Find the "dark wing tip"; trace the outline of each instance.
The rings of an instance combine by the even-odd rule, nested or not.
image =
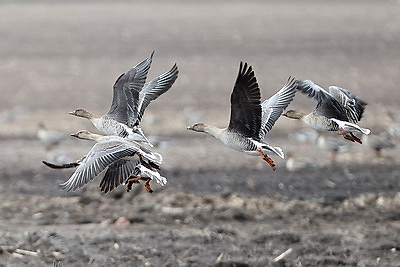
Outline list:
[[[258,134],[261,124],[261,93],[252,67],[246,63],[240,62],[239,72],[231,96],[231,119],[228,128],[233,129],[245,136],[250,137],[258,136]]]
[[[79,166],[79,163],[75,162],[63,164],[58,165],[44,161],[42,161],[42,163],[50,168],[57,169],[69,168],[73,168]]]
[[[251,65],[250,67],[246,61],[244,64],[241,60],[239,70],[239,75],[246,76],[253,75],[254,77],[254,73]]]
[[[295,76],[289,76],[286,84],[290,87],[295,87],[297,89],[299,85],[299,80],[296,80]]]
[[[114,84],[114,86],[115,88],[117,84],[125,74],[126,73],[122,73],[116,80]]]
[[[171,73],[178,74],[179,73],[179,69],[177,63],[174,63],[174,64],[170,71]]]

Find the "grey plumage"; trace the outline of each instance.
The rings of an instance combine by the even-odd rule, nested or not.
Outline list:
[[[140,141],[150,144],[140,127],[140,122],[146,109],[150,102],[156,99],[162,94],[166,92],[171,88],[178,76],[179,71],[176,64],[168,71],[162,74],[146,84],[145,83],[149,69],[151,65],[154,51],[150,56],[126,72],[119,76],[114,85],[112,102],[108,113],[100,117],[89,112],[83,109],[79,109],[69,114],[89,119],[98,130],[107,135],[114,135],[136,141]]]
[[[294,119],[299,119],[301,120],[316,130],[342,134],[345,139],[354,142],[362,143],[361,139],[354,135],[353,133],[360,133],[368,135],[371,130],[360,127],[357,123],[362,117],[365,107],[367,103],[348,91],[339,87],[331,86],[328,92],[308,79],[303,81],[299,81],[298,90],[312,98],[318,102],[316,107],[312,112],[308,114],[294,110],[287,111],[282,115]]]
[[[281,115],[283,111],[292,101],[295,95],[297,87],[297,82],[294,77],[289,77],[284,87],[268,99],[267,99],[261,104],[262,108],[262,115],[260,131],[258,136],[261,141],[265,136],[272,128],[275,123]]]
[[[215,137],[231,148],[252,155],[259,155],[270,165],[273,170],[276,169],[273,161],[266,153],[272,152],[284,159],[282,148],[272,146],[262,140],[271,129],[284,110],[293,99],[297,86],[297,81],[293,78],[289,78],[285,86],[270,98],[266,100],[261,104],[261,93],[252,67],[241,62],[238,75],[231,95],[231,115],[228,127],[223,129],[204,123],[196,123],[186,129],[200,132],[204,132]]]
[[[82,131],[73,136],[83,139],[94,140],[97,142],[83,159],[79,163],[67,165],[64,167],[73,167],[77,166],[77,168],[70,178],[65,182],[61,184],[63,190],[70,191],[74,191],[96,178],[101,177],[100,188],[104,193],[111,191],[133,175],[140,174],[140,169],[144,167],[157,174],[157,170],[162,163],[162,158],[160,154],[152,152],[138,143],[122,138],[115,136],[102,136],[91,133],[87,131]],[[156,174],[155,177],[150,177],[151,179],[155,178],[162,186],[166,183],[166,179]]]
[[[147,78],[147,75],[151,65],[154,52],[154,50],[149,57],[142,61],[132,68],[125,73],[121,74],[119,78],[116,81],[113,87],[113,96],[112,103],[110,109],[106,116],[121,123],[127,125],[129,124],[133,117],[137,116],[138,111],[139,97],[139,93],[142,89],[144,85]]]
[[[138,112],[135,120],[135,115],[128,125],[129,126],[138,126],[144,114],[145,110],[150,103],[152,101],[156,99],[161,95],[168,91],[171,88],[178,76],[179,71],[177,65],[178,64],[174,64],[172,68],[168,71],[155,78],[144,86],[144,88],[140,91],[139,95],[138,108]]]
[[[354,123],[356,124],[362,117],[365,107],[368,104],[355,95],[344,89],[339,87],[334,86],[330,86],[328,92],[313,82],[309,80],[305,80],[303,81],[299,81],[298,90],[305,94],[314,99],[318,102],[317,106],[314,112],[318,115],[324,116],[329,119],[334,118],[343,121]]]

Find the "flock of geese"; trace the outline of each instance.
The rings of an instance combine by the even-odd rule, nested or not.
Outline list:
[[[107,114],[100,116],[94,114],[84,109],[77,109],[69,114],[88,119],[104,136],[84,130],[71,135],[77,138],[96,142],[88,153],[81,159],[72,163],[58,165],[44,161],[43,163],[52,168],[77,168],[71,177],[61,185],[65,191],[74,191],[82,187],[95,178],[101,178],[100,185],[100,190],[105,193],[109,192],[123,183],[127,191],[131,190],[133,184],[144,180],[144,186],[148,192],[152,192],[150,182],[154,180],[163,187],[167,183],[167,179],[159,174],[163,159],[161,155],[149,149],[152,145],[140,127],[140,123],[149,104],[171,88],[178,76],[179,70],[176,64],[168,71],[146,83],[147,75],[152,62],[154,51],[150,56],[120,76],[114,84],[112,104]],[[284,154],[281,148],[268,144],[264,139],[281,115],[293,119],[299,119],[309,126],[318,131],[328,132],[342,135],[344,139],[352,142],[363,143],[357,135],[370,135],[370,130],[359,126],[358,123],[361,119],[367,103],[352,93],[342,88],[334,86],[329,87],[329,92],[309,80],[299,81],[290,76],[284,86],[268,99],[261,102],[261,93],[252,67],[247,64],[241,62],[231,97],[231,114],[228,126],[222,129],[212,125],[200,122],[187,127],[188,130],[205,133],[213,136],[232,149],[254,156],[260,156],[273,170],[277,169],[274,162],[270,157],[271,154],[284,158]],[[285,110],[294,98],[297,91],[305,94],[317,102],[316,108],[309,114],[293,110]]]

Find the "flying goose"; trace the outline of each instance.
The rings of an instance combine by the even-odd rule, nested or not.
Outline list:
[[[316,130],[342,134],[345,139],[354,142],[362,143],[362,141],[352,133],[360,133],[368,135],[371,131],[357,125],[358,121],[360,121],[367,103],[362,100],[357,96],[346,90],[336,86],[330,86],[328,92],[310,80],[306,80],[302,81],[299,81],[298,90],[319,102],[318,103],[315,110],[308,114],[294,110],[289,110],[282,115],[294,119],[299,119],[301,120]]]
[[[154,179],[163,187],[168,181],[163,177],[157,171],[162,163],[162,158],[160,154],[152,152],[135,141],[131,141],[117,136],[104,136],[92,133],[88,131],[79,131],[78,133],[71,135],[80,139],[93,140],[97,142],[83,159],[74,163],[59,165],[43,162],[46,165],[52,168],[67,168],[78,167],[67,181],[61,184],[63,190],[70,191],[75,191],[97,177],[102,177],[100,184],[100,188],[102,192],[106,193],[123,183],[127,183],[126,188],[128,192],[131,189],[132,183],[141,180],[146,180],[145,186],[148,192],[152,192],[149,182]]]
[[[153,52],[150,56],[125,73],[121,74],[114,84],[113,91],[113,97],[111,106],[107,114],[102,116],[98,116],[84,109],[78,109],[68,114],[89,119],[98,130],[107,135],[115,135],[135,141],[140,141],[152,145],[146,137],[140,127],[141,120],[148,105],[162,94],[169,90],[177,78],[179,72],[176,64],[168,71],[162,74],[149,82],[145,84],[147,74],[152,62]]]
[[[292,132],[288,134],[289,139],[292,139],[297,141],[301,143],[300,144],[304,146],[315,143],[318,137],[318,132],[311,128],[306,127],[308,128],[303,128]]]
[[[300,158],[295,156],[291,153],[290,152],[286,154],[286,159],[285,166],[288,171],[292,172],[296,172],[304,170],[314,169],[318,169],[324,167],[324,164],[317,162],[311,158],[307,158],[303,156]]]
[[[343,153],[349,150],[353,144],[349,142],[342,139],[339,139],[334,136],[328,135],[324,133],[320,133],[317,139],[317,143],[318,147],[329,152],[330,152],[330,160],[332,163],[335,162],[339,153]]]
[[[282,112],[288,105],[292,101],[296,91],[297,83],[295,79],[290,77],[283,88],[276,93],[270,98],[261,103],[261,93],[255,76],[251,66],[241,62],[238,75],[231,96],[231,115],[228,127],[221,129],[215,126],[200,122],[186,128],[198,132],[204,132],[218,139],[231,148],[245,153],[251,155],[261,155],[262,159],[268,163],[274,171],[276,168],[274,162],[267,154],[271,152],[284,159],[284,154],[281,148],[272,146],[262,140],[269,131],[270,131]]]
[[[363,136],[362,139],[372,150],[374,150],[375,154],[377,158],[381,158],[382,156],[382,150],[387,149],[392,149],[396,147],[396,145],[393,141],[391,136],[389,132],[385,131],[377,135],[373,134]]]
[[[43,123],[39,123],[38,125],[37,136],[38,139],[45,144],[46,148],[46,150],[50,150],[61,143],[67,139],[68,135],[64,133],[55,130],[51,130],[47,129],[45,125]]]

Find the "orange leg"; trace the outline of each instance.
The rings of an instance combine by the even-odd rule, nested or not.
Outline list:
[[[353,137],[349,136],[344,132],[343,128],[339,128],[339,129],[341,132],[344,138],[344,139],[354,142],[355,140]]]
[[[151,180],[149,177],[144,185],[146,189],[149,193],[152,193],[153,191],[150,186],[150,182]]]
[[[358,143],[362,144],[362,142],[359,138],[355,136],[350,132],[350,134],[354,141],[358,142]]]
[[[128,178],[126,182],[126,191],[129,192],[132,188],[133,183],[138,183],[141,178],[143,177],[140,176],[138,176],[134,178]]]
[[[276,168],[274,161],[267,155],[262,152],[261,148],[257,148],[257,150],[260,154],[263,160],[267,162],[271,167],[275,172]]]

